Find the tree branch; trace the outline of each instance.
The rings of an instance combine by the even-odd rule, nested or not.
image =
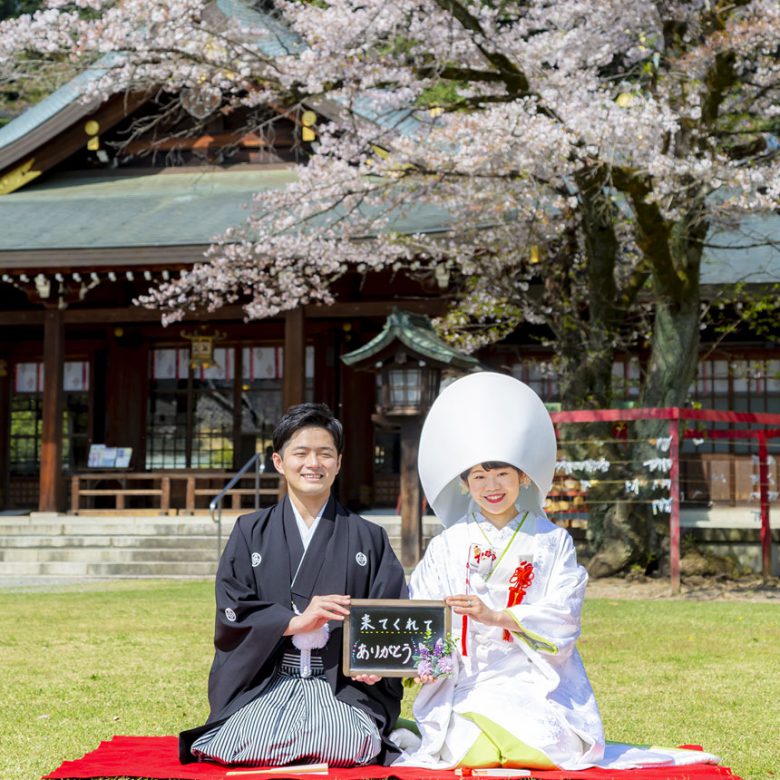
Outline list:
[[[530,95],[530,86],[526,75],[508,58],[499,52],[491,51],[479,42],[474,43],[486,60],[496,68],[501,79],[506,85],[511,94],[515,96]],[[441,9],[450,13],[462,26],[486,40],[486,36],[478,20],[457,0],[434,0]]]

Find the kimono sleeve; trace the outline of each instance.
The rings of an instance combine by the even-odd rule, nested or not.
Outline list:
[[[425,554],[412,573],[409,586],[411,598],[421,600],[442,600],[448,596],[447,562],[443,545],[442,535],[431,538]]]
[[[577,561],[574,545],[568,533],[561,531],[559,544],[546,582],[535,582],[534,586],[540,585],[543,589],[543,596],[529,603],[523,603],[505,610],[517,624],[518,629],[513,633],[535,651],[556,656],[562,659],[567,658],[574,650],[581,626],[581,612],[587,581],[587,571]]]
[[[216,719],[235,698],[245,691],[258,685],[264,668],[275,661],[275,654],[283,640],[283,634],[294,614],[291,610],[277,603],[263,600],[259,597],[251,564],[251,553],[241,525],[236,523],[220,560],[216,581],[215,656],[209,680],[210,720]]]
[[[385,531],[381,529],[379,549],[379,564],[371,581],[368,598],[375,599],[408,599],[408,591],[404,570],[393,550]]]

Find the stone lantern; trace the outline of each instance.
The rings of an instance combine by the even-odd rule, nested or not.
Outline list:
[[[438,393],[442,376],[456,376],[480,369],[480,364],[476,359],[453,349],[437,336],[427,316],[394,309],[387,319],[382,332],[365,345],[341,358],[345,364],[355,369],[373,371],[377,377],[376,414],[371,418],[378,426],[400,430],[401,438],[400,495],[401,515],[401,559],[405,567],[415,566],[422,552],[421,494],[417,469],[417,452],[423,419]]]

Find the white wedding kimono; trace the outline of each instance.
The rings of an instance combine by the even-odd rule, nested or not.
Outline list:
[[[468,620],[464,655],[462,645],[462,616],[453,614],[452,636],[457,647],[454,675],[423,686],[412,708],[421,731],[422,745],[398,763],[436,768],[453,768],[467,756],[483,732],[492,740],[496,733],[504,744],[519,740],[522,765],[536,768],[580,769],[596,764],[605,752],[603,729],[594,695],[575,645],[580,632],[580,615],[588,575],[578,563],[570,535],[537,511],[522,511],[500,531],[474,510],[432,539],[424,557],[411,576],[410,591],[414,599],[442,599],[450,595],[470,593],[480,597],[491,610],[506,610],[510,579],[520,564],[533,564],[533,578],[520,604],[507,610],[518,624],[507,642],[503,629]],[[480,563],[475,563],[474,551],[490,550]],[[516,757],[504,763],[518,766]]]

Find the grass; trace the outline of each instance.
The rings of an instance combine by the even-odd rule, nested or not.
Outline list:
[[[662,744],[695,743],[716,754],[744,780],[767,780],[780,771],[780,610],[776,604],[740,602],[630,601],[593,600],[586,604],[580,650],[599,702],[608,740]]]
[[[208,582],[121,582],[55,591],[0,591],[0,779],[32,780],[52,770],[64,759],[75,759],[114,734],[165,735],[202,723],[207,713],[205,685],[212,654],[212,585]],[[693,742],[716,754],[744,780],[771,780],[780,766],[780,616],[777,605],[745,602],[625,601],[593,599],[586,603],[580,648],[599,702],[609,740],[668,745]],[[408,692],[403,709],[408,716],[412,693]]]

